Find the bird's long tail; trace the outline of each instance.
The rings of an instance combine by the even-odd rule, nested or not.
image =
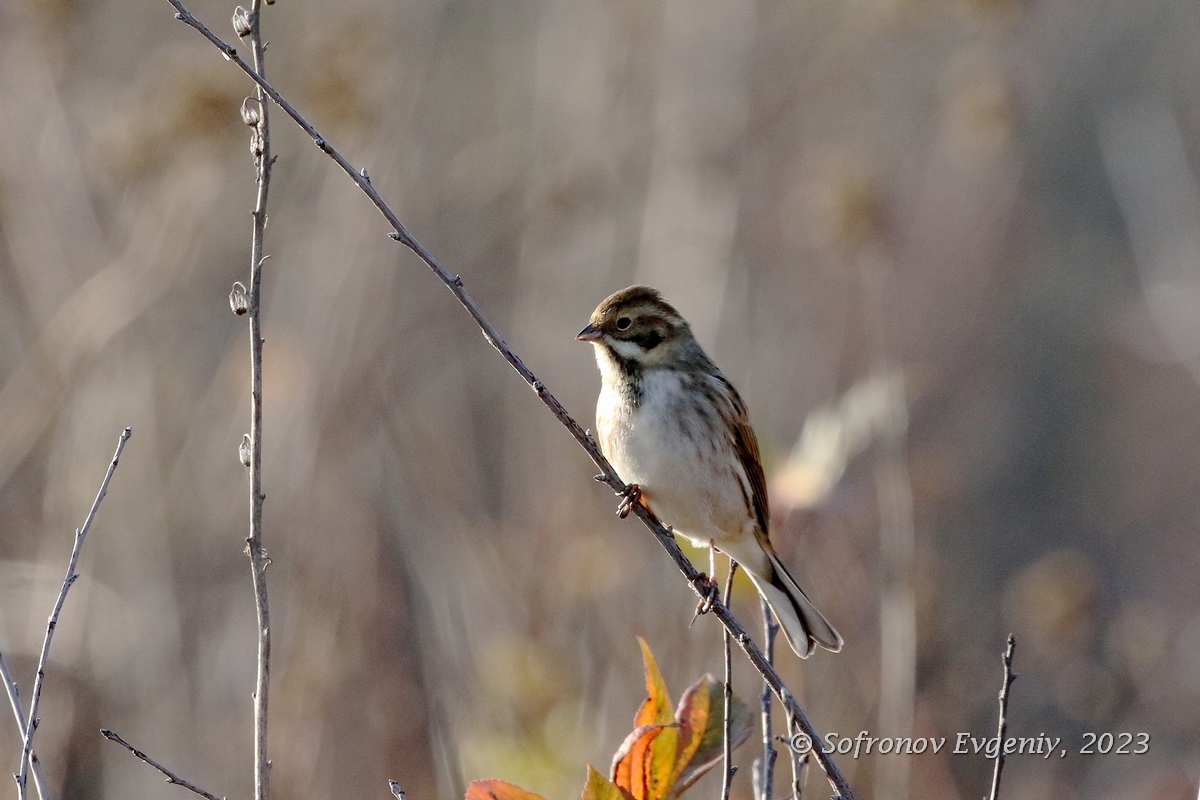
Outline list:
[[[791,648],[802,658],[806,658],[813,653],[817,645],[835,653],[840,651],[844,640],[802,590],[773,553],[768,553],[773,573],[768,577],[746,570],[751,579],[772,610]]]

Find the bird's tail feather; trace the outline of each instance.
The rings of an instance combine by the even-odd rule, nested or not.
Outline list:
[[[769,581],[747,570],[753,582],[772,610],[791,648],[802,658],[806,658],[814,652],[816,644],[832,652],[839,652],[843,644],[842,637],[800,588],[775,555],[771,552],[769,556],[773,572]]]

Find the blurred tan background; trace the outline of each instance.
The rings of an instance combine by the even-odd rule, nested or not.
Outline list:
[[[848,640],[843,654],[779,660],[819,728],[847,735],[992,735],[1004,636],[1019,636],[1009,734],[1062,737],[1068,758],[1010,758],[1002,798],[1193,798],[1200,772],[1200,553],[1200,189],[1200,11],[1186,0],[553,0],[281,0],[265,13],[269,76],[377,185],[418,236],[452,268],[539,377],[589,426],[598,383],[591,350],[572,339],[600,298],[634,281],[656,284],[682,311],[750,404],[775,493],[776,546]],[[277,112],[264,299],[266,535],[275,626],[271,738],[275,798],[383,797],[393,776],[413,800],[454,799],[471,778],[504,777],[555,800],[577,796],[587,761],[606,768],[643,694],[636,633],[649,639],[674,694],[722,661],[715,621],[688,623],[696,600],[640,525],[614,519],[615,498],[590,479],[595,469],[422,265],[392,241],[367,200]],[[0,646],[28,696],[38,648],[69,551],[123,425],[135,431],[90,538],[53,647],[37,743],[58,798],[163,797],[180,793],[95,731],[108,726],[196,782],[231,799],[250,797],[254,620],[245,538],[249,493],[236,448],[248,426],[248,334],[225,297],[247,270],[253,183],[247,133],[236,113],[251,84],[157,0],[6,0],[0,10]],[[943,754],[839,760],[862,798],[978,798],[987,792],[988,762]],[[1083,732],[1150,732],[1147,755],[1079,755]],[[232,4],[196,0],[191,9],[229,40]],[[0,764],[17,767],[16,726],[0,715]],[[754,594],[740,585],[735,607],[758,630]],[[739,660],[736,690],[752,697],[759,684]],[[734,792],[749,797],[750,744]],[[828,795],[814,776],[805,796]]]

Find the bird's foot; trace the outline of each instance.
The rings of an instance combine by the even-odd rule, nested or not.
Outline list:
[[[639,502],[642,496],[642,492],[639,486],[635,483],[631,483],[626,488],[624,492],[620,494],[621,500],[618,506],[616,513],[619,518],[625,519],[633,509],[633,506]]]
[[[701,616],[708,613],[712,610],[714,603],[720,596],[720,589],[715,579],[710,577],[704,573],[700,573],[699,581],[700,585],[697,589],[701,596],[701,600],[698,604],[693,617],[692,623]]]

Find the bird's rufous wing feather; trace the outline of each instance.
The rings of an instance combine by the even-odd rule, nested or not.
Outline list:
[[[718,374],[718,378],[727,394],[732,410],[731,428],[735,450],[750,485],[750,511],[759,523],[759,529],[756,533],[767,550],[771,552],[768,536],[768,499],[766,483],[756,436],[750,424],[747,410],[744,403],[736,390],[723,375]]]

